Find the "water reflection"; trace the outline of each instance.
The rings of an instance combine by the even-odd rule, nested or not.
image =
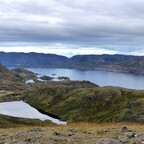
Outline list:
[[[32,107],[28,104],[22,101],[14,101],[12,102],[6,102],[0,103],[0,114],[16,117],[25,118],[35,119],[39,119],[43,121],[45,120],[49,120],[53,122],[53,123],[60,124],[66,124],[66,122],[61,121],[57,119],[55,119],[51,117],[40,113],[39,111]]]
[[[144,89],[144,76],[142,75],[131,74],[125,73],[109,72],[105,71],[91,70],[82,70],[68,69],[50,68],[31,68],[28,70],[30,70],[37,73],[44,75],[52,76],[56,78],[56,77],[63,76],[69,77],[72,80],[87,80],[92,82],[101,86],[119,86],[127,88],[136,89]],[[51,75],[54,73],[56,75]]]

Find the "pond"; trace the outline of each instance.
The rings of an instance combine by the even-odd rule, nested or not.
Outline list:
[[[6,115],[9,116],[17,117],[22,118],[39,119],[43,121],[45,120],[49,120],[53,122],[53,123],[60,124],[66,124],[66,122],[61,121],[57,119],[51,117],[41,113],[36,109],[32,107],[28,104],[22,101],[14,101],[12,102],[4,102],[0,103],[0,114]]]

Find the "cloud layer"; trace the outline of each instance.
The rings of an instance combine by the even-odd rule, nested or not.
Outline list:
[[[113,54],[119,53],[121,54],[125,54],[144,55],[144,8],[144,0],[127,0],[123,1],[117,0],[75,0],[71,1],[65,0],[25,0],[21,1],[17,0],[0,0],[0,50],[11,51],[30,51],[51,52],[60,53],[65,55],[82,54],[100,54],[104,53]]]

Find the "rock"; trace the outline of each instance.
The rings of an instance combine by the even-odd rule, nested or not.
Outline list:
[[[144,141],[144,134],[138,134],[136,135],[139,140]]]
[[[122,136],[118,138],[121,143],[123,144],[127,144],[128,142],[128,138],[126,136]]]
[[[121,144],[121,143],[118,139],[108,138],[104,138],[100,140],[98,144]]]
[[[131,138],[135,137],[135,133],[131,132],[125,132],[124,134],[129,138]]]
[[[109,144],[120,144],[120,141],[116,139],[111,139],[110,141],[109,139]]]
[[[59,132],[54,132],[53,135],[56,136],[63,136],[63,134]]]
[[[66,136],[70,136],[68,137],[75,135],[73,134],[69,133],[71,134],[69,134]]]
[[[30,143],[32,139],[28,138],[30,139],[27,139],[24,141]]]
[[[131,143],[133,144],[143,144],[143,142],[137,141],[135,142]]]

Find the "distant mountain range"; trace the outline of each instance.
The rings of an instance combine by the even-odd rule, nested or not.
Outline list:
[[[8,67],[36,67],[55,68],[62,68],[81,69],[94,69],[108,71],[112,71],[123,72],[140,74],[144,74],[144,56],[136,56],[116,55],[105,55],[107,54],[101,55],[77,55],[70,58],[63,56],[53,54],[33,53],[18,53],[12,52],[10,53],[0,52],[0,63]]]

